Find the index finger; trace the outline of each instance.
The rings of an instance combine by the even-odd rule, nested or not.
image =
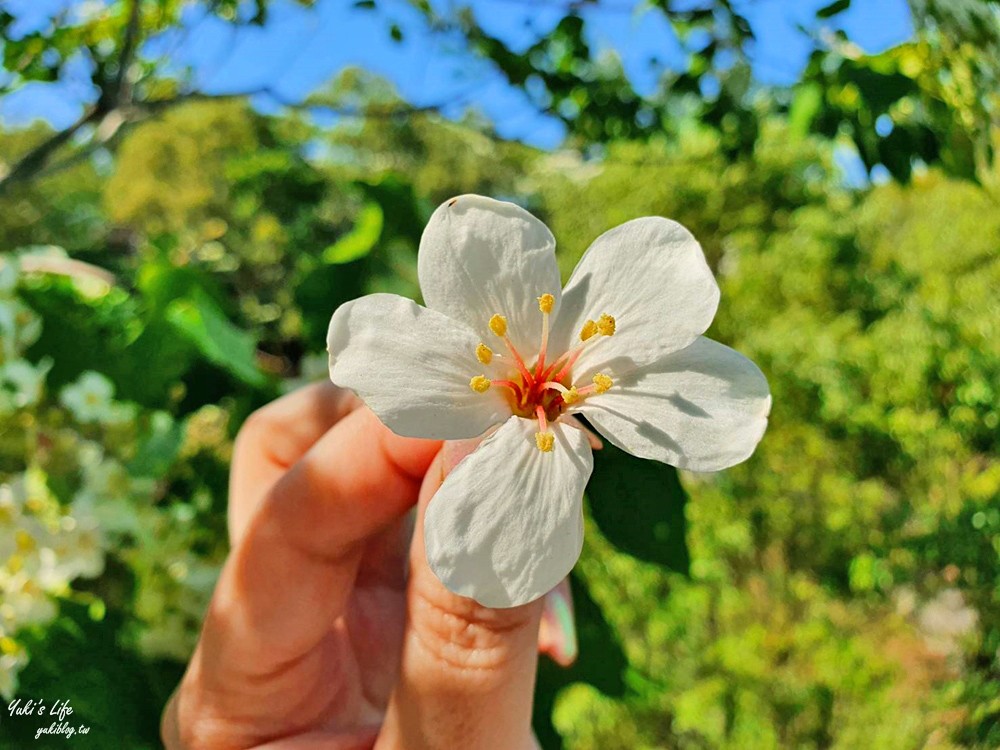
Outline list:
[[[241,428],[235,442],[230,477],[228,515],[230,541],[234,546],[241,537],[251,517],[269,491],[285,473],[296,462],[330,429],[343,418],[361,405],[360,400],[350,391],[336,387],[329,381],[306,386],[282,397],[251,414]]]
[[[202,638],[206,653],[231,679],[267,673],[278,665],[302,655],[321,641],[345,607],[366,542],[388,528],[415,504],[422,476],[439,447],[439,442],[402,438],[391,433],[366,409],[357,409],[341,420],[307,451],[268,492],[226,564],[207,615]]]

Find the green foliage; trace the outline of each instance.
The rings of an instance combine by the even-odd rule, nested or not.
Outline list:
[[[1000,213],[997,209],[996,98],[993,3],[921,3],[924,30],[913,42],[870,58],[841,42],[816,58],[793,93],[754,92],[740,63],[720,72],[716,60],[749,39],[737,12],[723,1],[698,7],[655,2],[684,38],[714,34],[656,99],[637,97],[614,61],[594,60],[582,16],[570,12],[553,35],[526,53],[513,51],[464,17],[465,34],[515,84],[536,78],[579,149],[547,154],[496,139],[474,115],[456,124],[428,114],[384,116],[401,103],[386,86],[362,71],[349,71],[312,100],[318,106],[353,106],[371,117],[326,130],[295,116],[263,117],[239,101],[188,103],[123,132],[107,176],[86,160],[0,195],[2,244],[0,281],[0,694],[61,693],[87,718],[95,740],[118,736],[125,747],[155,747],[160,709],[191,650],[227,544],[224,513],[232,437],[249,412],[279,392],[324,375],[324,335],[332,309],[370,290],[417,296],[416,251],[425,220],[437,202],[464,191],[516,197],[553,227],[565,273],[600,232],[641,214],[666,215],[692,228],[717,273],[724,299],[710,334],[748,354],[767,372],[775,402],[768,434],[752,460],[720,475],[689,475],[629,458],[610,445],[598,454],[588,496],[585,553],[572,578],[581,658],[567,671],[542,661],[534,723],[545,748],[983,748],[1000,746],[1000,313]],[[870,168],[881,163],[901,180],[852,193],[831,165],[845,133]],[[35,46],[81,44],[73,27],[5,47],[24,81],[59,75]],[[9,164],[54,136],[39,127],[0,140],[0,157]],[[171,25],[176,3],[147,2],[149,29]],[[120,5],[87,33],[120,35],[127,21]],[[711,74],[722,74],[718,97],[690,98]],[[161,96],[156,72],[142,69],[143,96]],[[211,11],[231,18],[237,4],[221,1]],[[848,5],[837,1],[818,12],[830,17]],[[891,133],[873,126],[883,114],[893,121]]]
[[[1000,96],[1000,6],[991,0],[961,0],[957,2],[914,0],[915,21],[926,32],[915,40],[876,55],[864,55],[846,39],[840,38],[827,53],[815,52],[799,86],[795,104],[805,95],[811,102],[819,90],[825,93],[819,106],[810,106],[808,119],[815,131],[827,136],[848,135],[868,169],[882,164],[896,179],[908,180],[916,161],[941,166],[954,175],[996,186],[996,176],[992,174]],[[805,120],[805,114],[793,104],[793,112]]]
[[[373,250],[381,235],[384,217],[381,207],[375,203],[369,203],[364,206],[359,213],[356,225],[353,229],[324,250],[322,258],[326,263],[337,264],[348,263],[359,259],[367,255]]]
[[[257,367],[254,360],[255,342],[252,336],[230,323],[211,299],[203,293],[197,293],[190,299],[179,299],[171,303],[166,310],[166,318],[176,329],[181,338],[188,340],[212,363],[226,370],[251,386],[261,386],[267,381]]]
[[[678,479],[676,471],[664,465],[635,458],[607,443],[595,455],[595,470],[587,489],[590,510],[595,522],[607,539],[619,549],[639,559],[660,565],[675,571],[688,572],[689,558],[685,536],[684,504],[686,497]]]

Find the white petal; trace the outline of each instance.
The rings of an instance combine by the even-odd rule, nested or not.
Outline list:
[[[753,362],[732,349],[710,339],[699,337],[689,347],[669,355],[656,364],[636,370],[617,381],[608,392],[585,400],[580,410],[602,434],[619,447],[639,457],[653,459],[694,471],[715,471],[737,464],[750,456],[765,432],[771,401],[766,378]]]
[[[658,217],[646,217],[627,222],[601,235],[589,248],[574,271],[563,293],[561,313],[554,327],[553,343],[566,349],[579,343],[579,332],[585,322],[606,313],[616,318],[617,330],[614,336],[600,338],[583,353],[574,369],[574,376],[587,379],[599,370],[619,374],[659,360],[667,354],[684,348],[709,327],[718,306],[719,290],[699,244],[687,229],[673,221]]]
[[[508,319],[508,334],[523,358],[532,359],[538,351],[542,321],[536,298],[546,293],[554,295],[558,308],[561,281],[554,253],[555,241],[547,227],[531,214],[514,204],[475,195],[463,195],[445,202],[434,212],[422,236],[418,260],[418,272],[422,294],[428,307],[467,324],[479,333],[487,344],[496,349],[498,342],[486,325],[493,314],[502,314]]]
[[[437,312],[422,307],[410,300],[393,294],[373,294],[341,305],[331,319],[327,340],[330,357],[330,377],[335,384],[354,390],[391,430],[403,436],[444,439],[457,439],[479,436],[490,426],[506,419],[511,411],[499,389],[493,388],[485,393],[474,392],[469,385],[471,377],[483,373],[483,366],[475,359],[475,348],[480,338],[465,326]]]
[[[583,431],[557,422],[549,426],[556,436],[553,451],[544,453],[536,448],[537,423],[514,416],[453,470],[430,502],[424,522],[426,551],[431,568],[449,590],[491,607],[513,607],[533,601],[554,587],[572,568],[579,556],[583,540],[582,495],[593,466],[592,452]]]

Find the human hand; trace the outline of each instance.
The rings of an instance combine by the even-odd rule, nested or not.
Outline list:
[[[182,681],[165,710],[161,733],[168,750],[223,748],[365,750],[444,748],[522,750],[537,747],[529,729],[543,600],[517,608],[494,611],[446,590],[427,565],[420,529],[424,509],[457,457],[443,457],[439,441],[407,439],[392,434],[350,393],[324,383],[290,394],[252,415],[237,438],[231,476],[229,522],[232,548],[206,615],[201,638]],[[420,499],[412,545],[409,509]]]

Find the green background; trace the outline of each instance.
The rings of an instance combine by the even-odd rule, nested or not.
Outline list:
[[[0,135],[0,244],[7,281],[0,285],[0,688],[5,696],[67,698],[91,735],[33,743],[31,721],[1,717],[3,747],[157,747],[159,712],[182,671],[226,548],[226,482],[233,437],[249,412],[298,384],[324,377],[324,333],[335,306],[366,292],[387,291],[418,297],[415,250],[425,221],[438,202],[463,191],[515,198],[553,228],[564,275],[598,233],[635,216],[658,214],[682,221],[700,240],[722,288],[721,310],[709,334],[753,358],[768,376],[774,400],[768,433],[750,461],[718,475],[686,474],[604,450],[589,489],[585,550],[573,576],[581,654],[571,670],[541,663],[535,725],[545,748],[992,748],[1000,746],[1000,379],[1000,16],[993,2],[913,3],[915,38],[879,55],[864,55],[841,36],[819,43],[799,82],[782,89],[755,82],[741,53],[751,41],[744,19],[724,0],[691,11],[656,2],[679,35],[703,34],[686,67],[666,79],[655,97],[637,94],[613,62],[595,60],[571,7],[552,35],[528,50],[512,50],[464,15],[452,20],[457,34],[517,86],[539,86],[568,131],[565,147],[550,154],[500,138],[477,116],[456,123],[409,106],[369,72],[349,69],[315,95],[308,107],[353,111],[350,119],[321,127],[303,106],[264,116],[239,97],[209,97],[135,50],[140,40],[177,23],[178,2],[114,3],[95,19],[4,43],[5,93],[61,75],[58,61],[81,49],[92,57],[100,99],[69,132],[38,125]],[[848,185],[833,159],[844,148],[883,178]],[[212,2],[209,9],[232,24],[232,2]],[[819,11],[832,18],[851,4],[843,0]],[[120,128],[101,130],[110,112],[122,116]]]

